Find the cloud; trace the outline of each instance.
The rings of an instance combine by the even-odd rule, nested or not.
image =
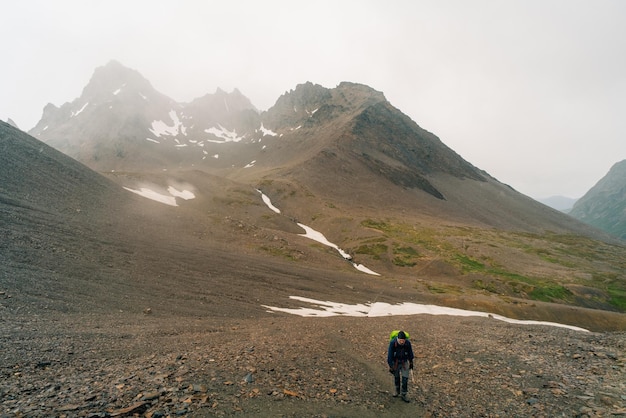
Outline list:
[[[145,76],[156,89],[178,101],[188,101],[220,88],[229,91],[237,87],[258,109],[267,110],[281,94],[308,80],[330,88],[343,81],[361,82],[383,92],[390,102],[473,164],[520,191],[536,198],[559,194],[577,198],[595,184],[616,162],[626,158],[625,123],[622,113],[626,103],[626,2],[618,0],[587,1],[551,0],[540,2],[513,0],[507,2],[446,0],[435,2],[321,1],[317,2],[253,1],[226,2],[191,0],[182,1],[148,0],[95,2],[26,0],[5,5],[0,18],[0,36],[4,42],[4,58],[0,73],[0,119],[13,118],[23,130],[33,128],[47,102],[59,105],[79,97],[95,68],[115,59]]]

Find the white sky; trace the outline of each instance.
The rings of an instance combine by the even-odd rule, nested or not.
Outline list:
[[[41,116],[43,108],[49,102],[59,106],[78,97],[96,68],[114,59],[144,75],[158,91],[182,103],[222,88],[228,92],[237,87],[259,110],[269,109],[280,95],[306,80],[331,88],[343,81],[363,83],[383,92],[390,102],[470,162],[523,193],[538,198],[556,195],[580,197],[607,173],[612,165],[626,157],[626,0],[401,0],[389,2],[366,0],[275,1],[145,0],[122,1],[44,0],[5,1],[0,12],[0,39],[3,45],[0,69],[0,119],[12,118],[24,131],[32,128]]]

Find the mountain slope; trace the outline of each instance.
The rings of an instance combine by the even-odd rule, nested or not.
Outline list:
[[[0,320],[2,324],[0,402],[7,415],[40,417],[69,416],[187,415],[191,416],[274,415],[297,416],[327,414],[350,417],[399,416],[410,408],[413,414],[438,416],[444,410],[454,415],[497,415],[510,410],[529,416],[539,411],[552,416],[574,415],[583,410],[598,415],[622,412],[624,333],[583,332],[540,325],[511,324],[489,318],[426,315],[376,316],[367,306],[372,301],[401,308],[400,302],[410,301],[484,310],[521,318],[576,324],[597,331],[626,329],[624,314],[537,301],[527,302],[520,293],[515,297],[489,294],[462,284],[465,279],[449,264],[444,270],[447,282],[430,278],[444,262],[432,259],[421,271],[375,277],[361,274],[330,250],[308,243],[290,217],[271,212],[253,188],[199,170],[108,174],[116,184],[28,135],[0,121]],[[383,361],[389,331],[399,327],[410,332],[416,348],[415,375],[429,377],[410,384],[411,404],[398,403],[391,395],[392,383]],[[357,306],[364,318],[347,317],[302,318],[284,313],[268,313],[268,306],[300,307],[293,295]],[[149,178],[153,183],[193,189],[194,198],[170,207],[132,194],[117,184]],[[464,235],[466,258],[476,248],[508,249],[494,231],[482,248],[478,229]],[[605,256],[611,249],[593,241],[594,255]],[[573,246],[560,241],[558,249],[582,247],[578,236]],[[597,273],[615,260],[599,260]],[[385,233],[408,233],[417,225],[404,230],[387,229]],[[419,240],[429,248],[433,233]],[[385,225],[369,222],[368,232]],[[528,235],[517,235],[514,241],[530,240]],[[317,201],[316,208],[336,209]],[[442,257],[450,244],[437,249]],[[502,374],[503,365],[516,373]],[[484,385],[493,378],[498,385]],[[563,402],[565,392],[572,401]]]
[[[88,169],[82,164],[70,158],[53,148],[40,142],[7,124],[0,122],[0,178],[6,179],[0,185],[0,198],[5,204],[9,202],[35,210],[62,214],[76,215],[84,208],[99,209],[115,191],[119,190],[119,186]]]
[[[250,264],[262,263],[262,277],[269,272],[311,269],[314,273],[298,273],[305,277],[325,277],[329,280],[352,280],[355,265],[363,265],[387,280],[397,280],[423,298],[432,298],[431,289],[443,289],[439,299],[459,307],[480,306],[485,310],[512,308],[493,301],[498,297],[537,301],[612,311],[626,311],[624,248],[607,234],[526,197],[467,162],[437,138],[391,105],[380,92],[360,84],[343,83],[332,89],[306,82],[281,96],[271,109],[259,115],[246,98],[234,92],[229,95],[219,91],[196,101],[197,109],[211,108],[187,118],[191,103],[181,112],[169,110],[175,125],[141,124],[144,133],[152,129],[162,134],[149,141],[137,136],[128,140],[142,152],[84,162],[98,165],[113,181],[131,190],[176,188],[192,190],[196,197],[172,209],[150,209],[149,214],[159,220],[146,229],[144,221],[135,221],[121,232],[141,231],[140,235],[125,238],[139,248],[166,235],[169,243],[158,250],[166,260],[177,246],[189,249],[194,280],[202,280],[202,271],[213,270],[194,258],[205,252],[231,261],[233,252]],[[302,224],[314,229],[353,258],[350,264],[334,249],[303,238]],[[219,263],[222,274],[231,278],[234,270],[251,279],[251,270],[239,270],[241,262]],[[285,274],[280,286],[275,282],[270,289],[282,294],[293,288],[292,275]],[[78,145],[83,139],[71,128],[64,140]],[[97,123],[77,122],[76,117],[63,120],[66,125],[97,127]],[[262,201],[258,189],[281,211],[274,214]],[[367,281],[367,293],[386,283]],[[142,277],[155,269],[143,265],[144,271],[132,271]],[[199,130],[187,122],[204,118]],[[556,321],[554,310],[539,314]],[[101,105],[89,118],[100,115]],[[240,112],[230,112],[239,102]],[[45,132],[59,130],[52,124]],[[126,115],[134,113],[130,103]],[[475,300],[488,295],[479,305]],[[133,220],[140,214],[131,210]],[[327,292],[316,285],[316,292]]]
[[[623,240],[626,240],[626,159],[613,165],[609,172],[578,201],[571,210],[570,215],[580,220],[603,230]]]
[[[161,204],[124,190],[118,183],[139,178],[134,174],[110,174],[117,182],[110,180],[54,149],[5,123],[0,121],[0,266],[0,292],[11,297],[3,300],[0,315],[32,315],[64,313],[90,314],[123,311],[139,315],[146,306],[157,306],[165,316],[245,317],[263,312],[262,304],[279,304],[303,285],[320,297],[347,294],[346,300],[355,300],[352,290],[345,286],[338,293],[331,284],[337,280],[352,288],[363,278],[352,271],[332,271],[337,266],[343,266],[340,260],[317,260],[323,256],[311,255],[307,263],[295,264],[270,256],[272,252],[279,251],[303,230],[284,217],[267,218],[268,210],[257,191],[250,187],[198,171],[158,173],[150,176],[151,185],[193,187],[194,199],[180,201],[176,207]],[[305,254],[308,239],[289,245],[294,254]],[[359,294],[371,299],[379,290],[376,284],[362,289]]]
[[[356,181],[363,181],[362,176],[382,177],[398,186],[423,190],[439,199],[443,198],[426,177],[432,173],[444,173],[459,177],[484,180],[482,174],[447,147],[435,136],[425,131],[398,110],[392,107],[382,94],[366,86],[345,82],[333,89],[328,89],[309,83],[297,86],[296,90],[282,96],[268,112],[262,115],[265,123],[273,130],[281,133],[288,129],[292,130],[283,141],[290,141],[289,147],[298,149],[298,157],[283,149],[276,153],[289,155],[280,162],[298,160],[296,168],[288,170],[296,177],[303,169],[307,177],[313,172],[342,174],[336,170],[344,170],[343,177],[354,186]],[[361,172],[355,165],[366,168],[370,173]],[[347,168],[352,166],[355,171],[351,173]],[[262,159],[257,165],[263,165]]]
[[[325,199],[349,212],[358,212],[362,207],[391,215],[409,217],[430,216],[435,219],[484,226],[539,232],[544,230],[576,232],[602,239],[610,239],[600,232],[542,205],[504,185],[466,161],[443,143],[438,137],[422,128],[387,101],[383,94],[363,85],[344,82],[332,90],[306,82],[280,97],[274,106],[261,115],[264,125],[280,135],[262,139],[266,147],[254,157],[254,166],[221,172],[225,176],[265,187],[277,200],[289,190],[290,199],[282,203],[285,209],[297,211],[299,217],[314,216],[308,208],[314,207],[304,199],[295,199],[297,191],[314,194],[318,199]]]
[[[113,61],[103,67],[98,68],[80,98],[57,109],[51,105],[46,108],[43,119],[30,133],[98,171],[152,172],[182,168],[195,168],[256,187],[273,183],[278,188],[308,191],[352,210],[362,207],[384,207],[400,213],[411,211],[460,222],[468,222],[508,229],[570,231],[604,239],[600,232],[549,210],[513,191],[463,159],[433,134],[423,129],[387,101],[382,93],[364,85],[345,82],[331,89],[307,82],[282,95],[268,111],[259,114],[250,101],[237,90],[229,94],[220,90],[185,104],[177,103],[154,90],[148,81],[137,72]]]
[[[219,89],[214,95],[207,95],[188,104],[178,103],[155,90],[147,80],[136,71],[125,67],[114,60],[96,70],[79,98],[58,108],[51,104],[46,105],[41,121],[28,133],[98,171],[162,168],[197,165],[215,153],[210,145],[242,139],[236,132],[260,127],[257,110],[238,90],[228,95]]]

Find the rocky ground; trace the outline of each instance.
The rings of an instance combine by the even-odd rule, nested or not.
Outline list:
[[[365,417],[393,416],[468,417],[605,417],[626,415],[626,317],[619,313],[484,294],[460,285],[469,279],[441,263],[409,274],[373,276],[359,273],[332,249],[308,242],[288,216],[277,217],[261,202],[257,191],[196,171],[183,178],[196,185],[197,198],[177,208],[164,205],[131,194],[27,137],[11,133],[15,138],[0,155],[0,417],[172,417],[176,416]],[[520,319],[548,320],[586,327],[596,332],[583,332],[546,326],[514,325],[492,319],[420,315],[371,318],[304,318],[284,313],[269,313],[263,305],[293,307],[292,295],[349,304],[415,302],[492,312]],[[410,332],[417,358],[407,404],[391,396],[393,385],[385,361],[389,331],[401,328]],[[309,208],[308,201],[291,199],[280,202],[310,209],[304,219],[313,219],[332,205]],[[595,279],[619,278],[622,247],[609,259],[612,273]],[[441,284],[455,292],[429,292],[433,275],[447,280]],[[605,266],[607,258],[591,251],[592,272]],[[324,232],[344,230],[350,224],[327,222]],[[518,262],[516,255],[502,260],[502,265]],[[375,219],[387,216],[387,206],[377,213]],[[487,239],[483,248],[500,248]]]
[[[564,416],[595,417],[626,416],[626,333],[589,333],[544,326],[513,325],[491,319],[420,315],[388,318],[304,318],[282,314],[269,314],[260,309],[258,319],[233,319],[165,318],[157,308],[140,315],[122,312],[105,315],[56,315],[52,317],[2,317],[0,348],[0,417],[111,417],[134,416],[157,417],[179,416],[372,417],[396,415],[436,417],[549,417]],[[391,396],[392,380],[385,363],[388,330],[399,327],[410,331],[416,356],[414,375],[408,392],[412,401],[407,404]]]

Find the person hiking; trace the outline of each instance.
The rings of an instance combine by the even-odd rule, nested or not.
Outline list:
[[[398,397],[401,393],[401,398],[406,402],[410,402],[407,396],[409,372],[413,367],[413,362],[414,356],[411,344],[404,331],[399,331],[396,336],[392,338],[389,344],[387,361],[389,368],[389,372],[394,375],[395,390],[394,397]]]

